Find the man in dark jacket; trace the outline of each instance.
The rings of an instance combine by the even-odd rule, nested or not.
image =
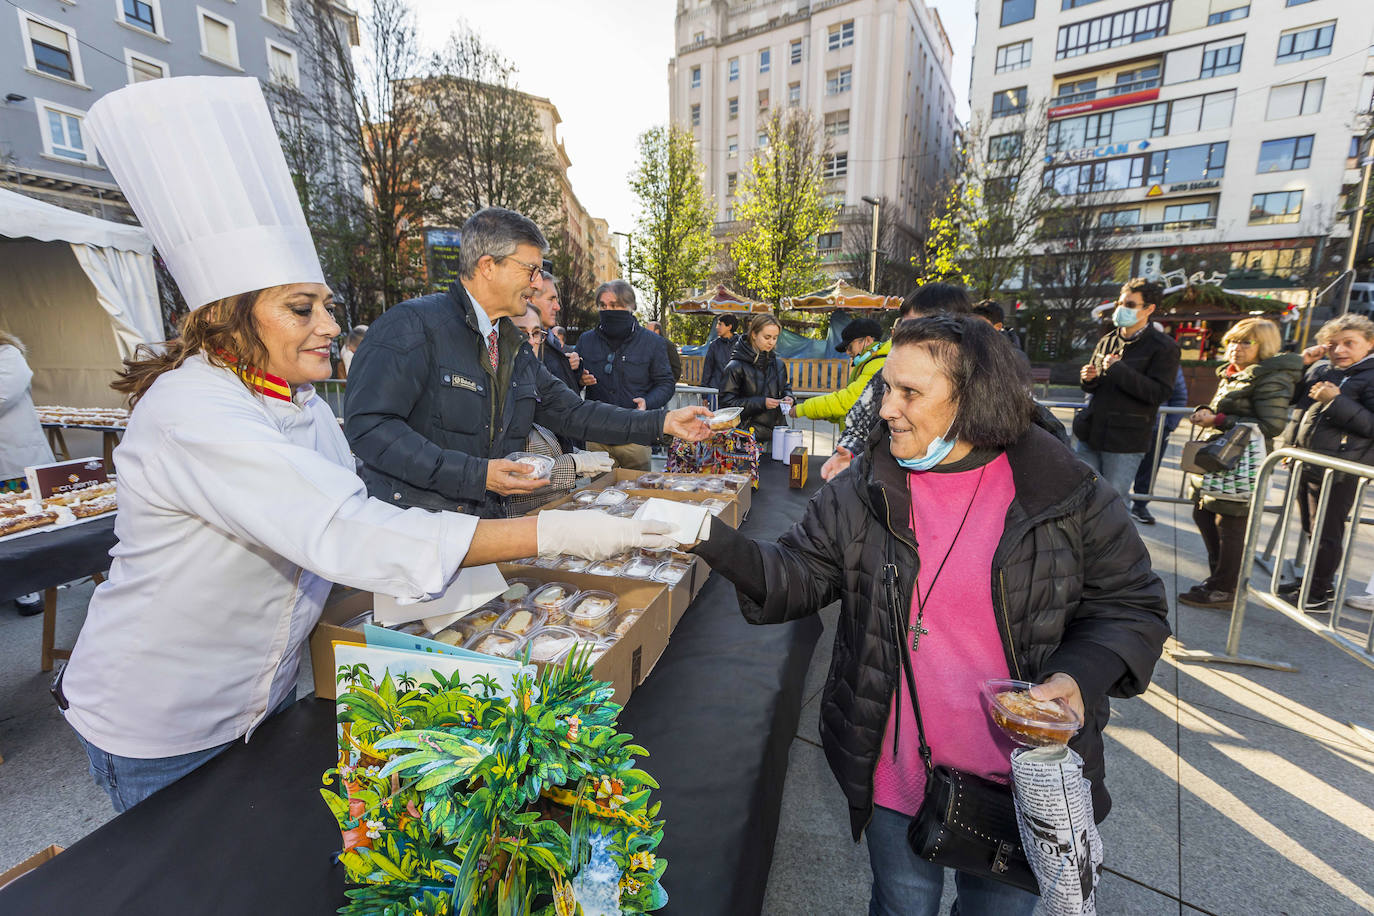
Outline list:
[[[1171,337],[1151,327],[1151,319],[1162,298],[1162,286],[1142,278],[1134,278],[1122,287],[1112,320],[1115,327],[1098,342],[1091,359],[1080,371],[1081,387],[1092,396],[1088,406],[1076,414],[1073,424],[1079,456],[1103,477],[1128,501],[1139,464],[1150,446],[1150,438],[1159,407],[1171,397],[1180,361],[1180,348]]]
[[[660,336],[665,343],[671,373],[675,384],[681,381],[683,373],[680,351],[677,345],[665,336],[661,323],[655,319],[644,323],[644,327],[654,334]]]
[[[547,371],[508,318],[524,312],[548,244],[535,224],[514,211],[487,207],[464,223],[458,280],[447,291],[400,303],[374,321],[352,365],[345,403],[345,434],[363,466],[361,474],[371,495],[395,505],[466,511],[493,518],[504,515],[502,497],[536,490],[544,484],[521,476],[526,467],[501,457],[523,449],[533,422],[573,437],[648,443],[664,432],[694,441],[706,438],[710,430],[695,415],[705,409],[631,411],[584,401]]]
[[[667,404],[673,395],[675,387],[663,339],[640,326],[634,314],[635,296],[633,288],[625,280],[613,280],[599,286],[595,295],[601,315],[598,326],[582,334],[578,341],[578,351],[582,359],[582,379],[588,399],[635,410],[655,410]],[[652,467],[648,445],[621,445],[589,440],[589,449],[609,452],[619,467],[648,471]]]
[[[718,315],[715,323],[716,337],[711,342],[704,357],[700,384],[704,387],[719,388],[725,366],[729,363],[734,344],[734,335],[738,325],[738,318],[733,315]]]
[[[561,341],[552,332],[556,326],[561,307],[558,288],[553,273],[543,269],[540,284],[531,301],[539,314],[539,321],[544,334],[531,336],[531,345],[536,355],[553,376],[575,393],[581,393],[580,356],[574,351],[567,350]],[[556,438],[564,451],[568,452],[582,447],[584,443],[580,440],[559,434]]]

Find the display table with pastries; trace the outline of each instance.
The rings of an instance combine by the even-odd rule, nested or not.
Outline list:
[[[337,760],[336,704],[306,697],[210,763],[108,823],[0,892],[0,913],[203,914],[288,913],[298,916],[332,916],[344,902],[343,868],[333,860],[341,845],[338,827],[320,795],[320,774]],[[659,853],[672,863],[662,879],[670,900],[658,914],[754,914],[760,911],[768,879],[792,740],[798,730],[806,673],[822,628],[818,617],[776,626],[751,626],[740,616],[733,586],[714,574],[687,611],[649,677],[635,690],[620,717],[620,727],[650,752],[643,763],[660,785],[655,795],[667,824]],[[821,482],[817,467],[806,490],[788,489],[786,465],[764,462],[762,483],[743,531],[754,538],[777,538],[798,519]]]

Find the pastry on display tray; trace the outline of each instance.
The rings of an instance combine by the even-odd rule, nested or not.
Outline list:
[[[0,518],[0,537],[54,524],[58,521],[58,513],[51,511],[43,511],[41,512],[32,512],[19,516]]]
[[[578,640],[578,634],[570,628],[557,626],[541,628],[531,634],[527,641],[530,651],[530,661],[547,664],[558,661]]]
[[[514,658],[518,656],[525,642],[523,638],[514,634],[497,630],[488,630],[475,634],[464,647],[484,654],[507,658]]]
[[[116,492],[116,485],[113,480],[65,492],[59,495],[47,497],[44,502],[49,506],[70,506],[99,497],[109,496],[113,497]]]
[[[618,598],[610,592],[593,590],[580,593],[566,612],[573,624],[594,632],[601,630],[608,622],[611,616],[618,606]]]
[[[69,506],[72,513],[78,518],[92,517],[117,510],[116,498],[114,493],[75,503]]]
[[[503,615],[496,623],[495,629],[502,630],[520,636],[525,636],[543,626],[549,617],[544,611],[531,607],[515,607]]]
[[[982,691],[991,719],[1014,741],[1027,747],[1037,747],[1066,744],[1082,725],[1082,719],[1063,699],[1041,700],[1032,697],[1029,691],[1034,685],[1028,682],[1009,679],[990,679],[983,682]]]

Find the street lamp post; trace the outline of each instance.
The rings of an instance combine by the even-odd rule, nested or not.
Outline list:
[[[870,258],[870,268],[868,278],[868,285],[870,292],[876,292],[876,266],[879,230],[879,216],[882,200],[868,196],[863,196],[862,200],[872,206],[873,210]]]

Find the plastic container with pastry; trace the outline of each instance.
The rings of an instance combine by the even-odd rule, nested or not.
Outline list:
[[[1028,682],[1010,679],[990,679],[983,682],[981,689],[990,717],[1007,736],[1017,743],[1030,747],[1036,747],[1066,744],[1082,726],[1082,720],[1063,699],[1037,700],[1028,693],[1034,685]]]
[[[505,460],[516,462],[525,465],[530,469],[526,472],[512,472],[511,476],[523,479],[534,480],[545,480],[549,479],[555,463],[554,459],[549,456],[525,452],[515,452],[505,456]]]
[[[750,485],[751,479],[748,475],[736,474],[723,474],[721,478],[727,491],[737,492],[746,488]]]
[[[588,567],[586,571],[589,574],[603,576],[622,576],[626,561],[618,557],[613,557],[595,563]]]
[[[578,640],[578,634],[570,628],[559,626],[548,626],[532,632],[527,641],[530,651],[530,661],[547,664],[559,661],[563,656]]]
[[[539,586],[538,580],[521,577],[512,577],[507,579],[507,589],[496,600],[509,607],[526,603],[530,594]]]
[[[547,616],[549,623],[560,623],[565,615],[568,606],[580,590],[577,586],[564,582],[550,582],[532,593],[529,601],[530,605],[543,611]]]
[[[626,502],[629,498],[627,493],[623,490],[613,488],[600,491],[591,505],[599,507],[609,507],[618,506]]]
[[[698,479],[698,490],[702,492],[721,493],[726,492],[726,483],[721,477],[715,476],[706,476]]]
[[[524,638],[511,633],[493,629],[479,632],[470,638],[463,648],[489,655],[507,658],[516,658],[525,644]]]
[[[717,498],[704,499],[700,504],[701,507],[706,509],[712,516],[719,516],[722,511],[728,507],[729,503],[725,500]]]
[[[624,567],[619,575],[628,578],[648,580],[653,578],[655,571],[663,562],[647,557],[638,556],[629,560]]]
[[[654,580],[668,585],[670,589],[676,586],[691,570],[688,564],[678,560],[671,560],[662,564],[655,569],[652,576]]]
[[[546,624],[549,615],[539,608],[518,606],[511,609],[501,616],[496,623],[494,628],[521,636],[525,636]]]
[[[572,556],[563,556],[556,568],[563,571],[573,572],[577,573],[584,572],[590,566],[592,561],[580,557]]]
[[[675,476],[665,480],[665,488],[675,492],[697,492],[699,488],[697,480],[691,477],[683,476]]]
[[[600,491],[594,490],[584,489],[575,493],[571,496],[571,500],[574,504],[581,505],[588,505],[594,502],[597,498]]]
[[[505,605],[494,600],[476,609],[460,620],[473,632],[492,628],[507,609]]]
[[[644,489],[660,489],[664,475],[662,472],[649,472],[639,476],[634,482],[637,488]]]
[[[644,608],[626,609],[614,617],[605,631],[608,638],[617,639],[624,637],[631,629],[644,613]]]
[[[567,614],[569,621],[579,627],[595,632],[600,632],[609,622],[618,605],[618,598],[610,592],[595,590],[589,590],[578,595],[568,609]]]
[[[719,409],[711,415],[705,418],[708,425],[712,431],[719,432],[734,428],[739,425],[742,408],[738,407]]]

